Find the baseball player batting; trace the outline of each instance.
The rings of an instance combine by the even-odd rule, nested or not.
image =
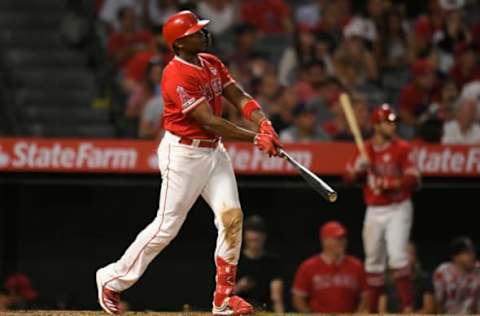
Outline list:
[[[403,311],[408,313],[412,308],[412,288],[407,248],[413,216],[413,209],[410,197],[420,181],[420,175],[414,164],[410,144],[395,135],[395,124],[396,116],[389,105],[385,104],[373,110],[372,121],[374,129],[374,136],[365,145],[367,158],[358,153],[347,166],[347,180],[352,181],[362,181],[364,185],[363,189],[365,202],[367,207],[363,230],[363,240],[366,259],[365,265],[369,294],[370,312],[378,312],[378,301],[384,287],[384,275],[387,258],[389,267],[393,270],[393,275]]]
[[[162,179],[158,213],[154,221],[141,232],[119,260],[97,271],[98,300],[103,310],[110,314],[119,314],[120,294],[138,281],[151,261],[166,247],[177,234],[185,219],[189,210],[200,195],[204,198],[214,212],[218,235],[214,257],[216,266],[216,286],[214,294],[212,311],[214,315],[236,315],[253,313],[253,308],[249,303],[232,293],[234,286],[241,244],[243,215],[240,204],[236,181],[230,159],[220,138],[251,142],[260,150],[272,156],[277,156],[281,147],[277,134],[257,103],[232,78],[223,63],[213,55],[204,53],[211,39],[205,28],[209,20],[199,20],[191,11],[181,11],[168,18],[163,27],[163,36],[175,55],[164,70],[161,85],[162,94],[165,105],[164,112],[164,128],[166,132],[158,148],[158,158]],[[222,96],[239,109],[244,117],[257,125],[259,133],[244,129],[222,118]]]

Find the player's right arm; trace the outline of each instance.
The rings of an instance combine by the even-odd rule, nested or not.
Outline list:
[[[258,134],[249,130],[240,127],[221,117],[215,115],[206,100],[205,100],[188,113],[189,116],[197,122],[204,128],[228,140],[232,140],[252,142],[261,150],[269,154],[274,156],[278,155],[278,151],[272,136],[265,134]]]

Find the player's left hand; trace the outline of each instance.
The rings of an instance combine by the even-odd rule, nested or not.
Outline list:
[[[267,153],[270,157],[273,156],[278,156],[279,154],[278,148],[282,148],[280,143],[273,137],[269,134],[264,134],[260,133],[255,136],[254,142],[255,146],[261,150],[262,151]]]
[[[279,136],[273,127],[271,121],[266,118],[264,118],[260,120],[259,125],[259,132],[262,134],[268,134],[275,138],[278,143],[279,143]]]

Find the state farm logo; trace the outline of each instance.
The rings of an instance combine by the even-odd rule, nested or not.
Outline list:
[[[413,155],[418,167],[421,172],[428,173],[455,174],[453,173],[480,174],[480,147],[471,147],[463,151],[455,150],[449,147],[443,147],[438,150],[430,150],[425,147],[419,147],[413,150]]]
[[[271,158],[264,153],[256,149],[242,149],[238,148],[234,145],[230,145],[227,149],[229,155],[233,166],[236,171],[257,172],[261,171],[272,172],[276,172],[293,171],[295,168],[283,159],[279,158]],[[297,151],[293,150],[288,153],[301,164],[310,169],[312,165],[312,152],[307,150]]]
[[[97,146],[91,142],[80,142],[70,145],[62,143],[54,142],[47,145],[41,145],[36,142],[26,141],[19,141],[13,147],[11,161],[11,167],[16,168],[45,169],[101,169],[105,170],[116,169],[126,170],[133,169],[137,167],[138,154],[135,148],[108,146]]]
[[[2,152],[2,148],[0,145],[0,168],[8,166],[9,162],[10,162],[10,158],[8,154],[6,154],[3,150]]]

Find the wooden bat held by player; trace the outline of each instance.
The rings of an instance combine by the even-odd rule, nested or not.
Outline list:
[[[369,160],[368,156],[366,152],[364,143],[357,121],[349,97],[345,92],[340,95],[340,102],[348,124],[351,132],[354,137],[354,140],[359,151],[361,156],[368,162]]]
[[[338,196],[336,192],[326,183],[316,175],[298,162],[282,149],[279,149],[279,156],[283,158],[287,161],[298,170],[300,174],[307,182],[311,187],[329,202],[335,202]]]

